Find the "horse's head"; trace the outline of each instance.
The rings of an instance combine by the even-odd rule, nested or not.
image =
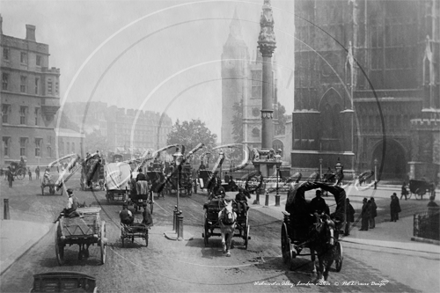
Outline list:
[[[225,206],[222,211],[222,216],[221,218],[223,223],[229,225],[234,223],[236,219],[236,215],[234,211],[233,210],[232,201],[225,201]]]
[[[316,221],[316,222],[312,230],[313,236],[314,234],[314,239],[317,241],[318,245],[324,245],[324,244],[333,246],[335,243],[335,224],[333,220],[327,215],[326,214],[320,215],[319,215],[315,213]]]

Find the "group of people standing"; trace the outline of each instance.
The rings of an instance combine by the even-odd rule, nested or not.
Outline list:
[[[363,201],[363,205],[361,211],[361,227],[360,231],[367,231],[370,229],[374,229],[375,227],[375,217],[377,217],[377,206],[374,197],[370,197],[370,199],[364,198]]]

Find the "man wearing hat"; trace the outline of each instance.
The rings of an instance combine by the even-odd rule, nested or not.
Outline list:
[[[134,218],[132,212],[128,209],[128,205],[129,204],[125,203],[123,204],[123,208],[119,213],[121,223],[125,225],[129,225],[133,224],[134,220]]]
[[[75,217],[79,215],[76,212],[76,210],[78,206],[78,201],[76,197],[74,196],[73,192],[74,191],[70,188],[67,189],[68,201],[66,206],[63,210],[58,217],[55,222],[59,220],[61,217],[63,215],[67,217]]]
[[[329,215],[329,208],[326,203],[324,199],[322,197],[322,191],[319,189],[317,189],[316,192],[316,197],[311,200],[309,207],[310,207],[310,211],[312,214],[316,212],[316,213],[320,214],[324,213]]]

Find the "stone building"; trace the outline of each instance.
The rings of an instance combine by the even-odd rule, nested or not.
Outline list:
[[[262,123],[260,110],[262,106],[262,56],[256,46],[252,57],[250,57],[248,47],[243,38],[241,31],[241,26],[236,10],[230,24],[230,28],[228,38],[223,47],[221,71],[222,81],[222,116],[221,139],[221,144],[235,143],[233,132],[233,125],[231,122],[237,113],[237,109],[234,105],[242,103],[243,109],[242,113],[243,131],[243,143],[247,143],[250,148],[261,148],[261,133]],[[276,129],[277,119],[277,100],[276,61],[273,61],[272,81],[273,87],[273,93],[274,123]],[[286,148],[285,136],[283,133],[275,136],[273,143],[273,148],[280,149],[287,155],[286,159],[289,159],[289,152],[284,149],[290,150],[290,146]]]
[[[3,34],[1,15],[0,17],[0,34],[2,87],[1,91],[2,125],[1,129],[2,147],[1,151],[2,155],[0,164],[7,164],[11,161],[16,161],[23,157],[29,165],[45,164],[54,160],[56,155],[55,148],[54,116],[59,108],[59,92],[60,86],[59,82],[60,72],[59,68],[49,67],[49,45],[36,42],[35,26],[26,24],[26,37],[22,39]]]
[[[295,106],[292,118],[293,122],[291,162],[294,169],[306,171],[317,171],[321,158],[324,171],[328,167],[333,168],[338,161],[342,163],[346,172],[351,174],[376,169],[380,179],[399,180],[424,176],[429,180],[436,180],[439,172],[439,141],[440,107],[439,75],[440,25],[439,2],[435,0],[418,1],[368,0],[334,1],[320,1],[298,0],[295,4],[295,28],[296,32],[295,55]]]
[[[85,136],[84,134],[70,129],[60,128],[55,129],[58,144],[57,146],[59,157],[62,157],[66,155],[74,153],[77,154],[81,154],[81,150],[83,147],[83,143]]]

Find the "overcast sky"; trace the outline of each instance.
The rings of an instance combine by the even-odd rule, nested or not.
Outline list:
[[[61,69],[61,103],[77,101],[102,101],[122,107],[156,111],[161,113],[165,111],[173,119],[187,120],[200,118],[215,133],[220,137],[221,117],[221,81],[220,60],[223,46],[229,34],[229,27],[235,8],[241,21],[243,35],[251,56],[255,54],[259,29],[259,19],[264,0],[236,1],[216,1],[112,0],[0,0],[1,14],[3,18],[3,34],[19,38],[25,38],[25,24],[36,25],[36,41],[50,45],[50,66]],[[293,0],[272,1],[277,41],[276,57],[279,64],[278,77],[279,99],[289,114],[293,109],[293,73],[294,33]]]

